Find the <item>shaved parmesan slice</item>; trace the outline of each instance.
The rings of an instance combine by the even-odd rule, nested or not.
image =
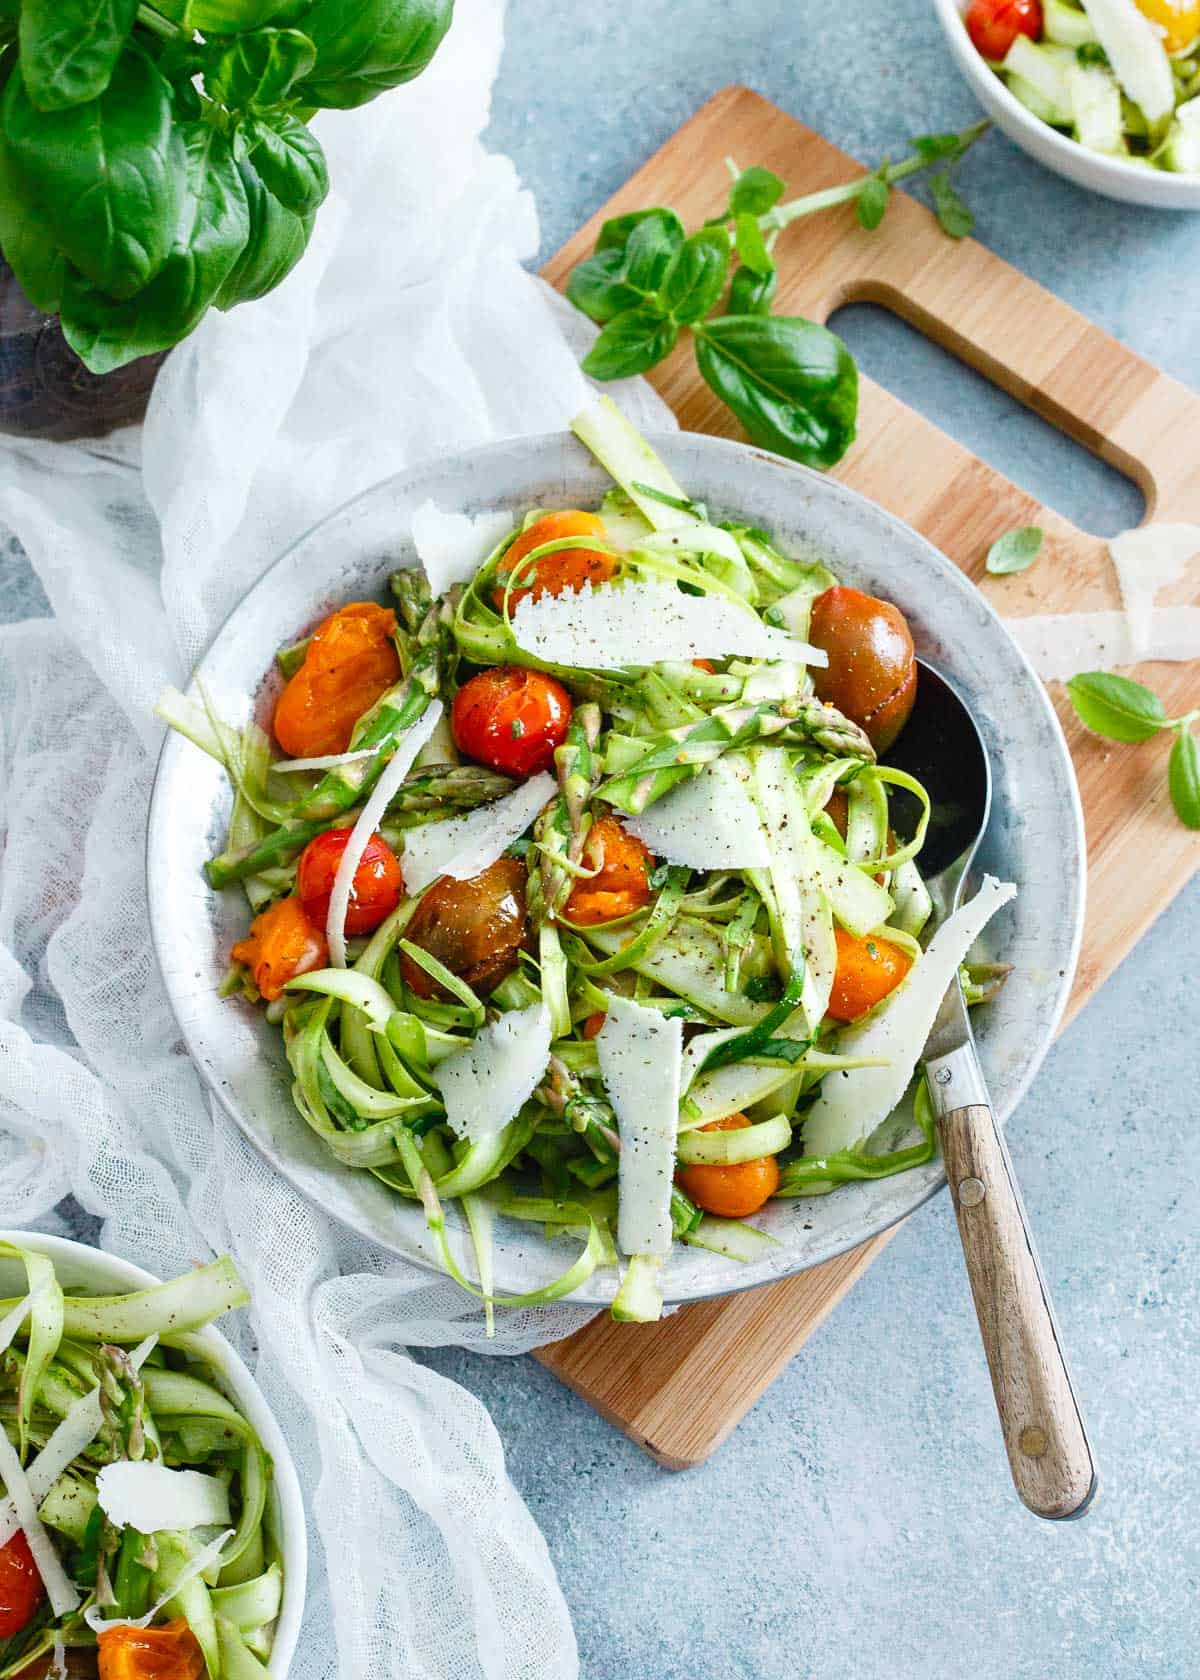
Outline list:
[[[681,1082],[682,1020],[614,995],[609,1002],[605,1024],[595,1041],[602,1079],[619,1120],[621,1146],[618,1183],[618,1244],[627,1255],[665,1256],[672,1244],[671,1202]]]
[[[488,869],[527,828],[556,793],[556,780],[544,771],[503,797],[466,815],[441,822],[424,824],[406,833],[402,861],[405,889],[410,895],[421,891],[441,875],[465,881]]]
[[[632,580],[593,588],[589,582],[581,590],[521,600],[511,623],[519,646],[543,662],[592,669],[608,669],[701,658],[722,659],[733,656],[787,660],[814,665],[826,665],[826,653],[762,622],[755,612],[718,595],[694,596],[654,580]]]
[[[374,746],[343,753],[298,759],[273,761],[270,767],[272,772],[283,773],[317,770],[325,770],[344,765],[360,762],[374,756],[377,750]]]
[[[397,741],[393,755],[384,769],[368,801],[355,823],[338,865],[331,893],[326,929],[331,965],[346,968],[345,923],[354,877],[366,847],[383,817],[389,802],[404,780],[422,747],[431,736],[443,710],[440,700],[434,699],[421,716]]]
[[[69,1672],[66,1661],[65,1643],[60,1631],[56,1628],[53,1636],[51,1665],[48,1671],[47,1680],[69,1680]]]
[[[44,1282],[20,1300],[0,1322],[0,1354],[7,1351],[24,1321],[49,1286],[48,1282]]]
[[[102,1467],[95,1480],[99,1505],[117,1528],[131,1527],[146,1535],[162,1529],[181,1530],[210,1524],[225,1525],[230,1521],[228,1490],[217,1478],[196,1471],[171,1469],[158,1461],[117,1461]]]
[[[56,1482],[69,1466],[91,1443],[99,1431],[102,1419],[99,1388],[95,1387],[75,1402],[51,1434],[42,1450],[27,1468],[26,1477],[35,1500],[39,1506]],[[7,1498],[0,1505],[0,1549],[4,1546],[21,1525],[14,1502]],[[132,1351],[130,1358],[135,1369],[140,1369],[157,1342],[157,1335],[151,1335]]]
[[[136,1618],[121,1618],[105,1619],[101,1607],[90,1603],[83,1612],[84,1619],[90,1629],[98,1634],[112,1628],[124,1626],[143,1628],[148,1627],[159,1613],[180,1591],[189,1581],[206,1572],[219,1558],[226,1544],[235,1533],[235,1529],[229,1528],[214,1538],[196,1553],[174,1579],[170,1587],[145,1614]]]
[[[551,1026],[549,1010],[541,1003],[522,1010],[505,1013],[494,1023],[481,1030],[469,1046],[439,1064],[434,1075],[445,1104],[448,1123],[457,1136],[474,1143],[494,1137],[513,1119],[545,1074],[550,1054]]]
[[[1148,642],[1139,649],[1125,612],[1109,611],[1005,619],[1006,627],[1044,681],[1066,680],[1082,671],[1133,664],[1145,660],[1185,661],[1200,657],[1200,608],[1180,606],[1150,610]]]
[[[1109,544],[1109,553],[1117,574],[1136,659],[1146,657],[1152,640],[1154,601],[1159,591],[1179,580],[1191,559],[1200,553],[1200,526],[1164,523],[1131,530],[1114,537]]]
[[[1154,25],[1134,0],[1083,0],[1085,12],[1124,92],[1135,105],[1139,106],[1152,128],[1165,122],[1172,114],[1175,103],[1174,81],[1170,62],[1164,44]]]
[[[839,1054],[888,1057],[887,1065],[826,1074],[817,1099],[804,1121],[804,1154],[817,1157],[853,1147],[866,1137],[898,1106],[908,1086],[943,998],[970,949],[992,916],[1016,895],[1016,887],[987,876],[976,896],[952,915],[936,932],[927,950],[900,985],[869,1018],[840,1032],[835,1046]]]
[[[697,776],[680,784],[637,816],[623,818],[624,826],[657,856],[672,863],[705,870],[765,868],[771,860],[757,810],[741,779],[725,760],[717,760],[703,768]]]
[[[32,1556],[47,1593],[55,1617],[64,1617],[79,1606],[80,1596],[64,1569],[48,1532],[37,1514],[37,1501],[15,1450],[4,1429],[0,1427],[0,1476],[14,1505]]]
[[[512,516],[503,512],[486,512],[476,516],[441,511],[432,500],[427,500],[413,513],[411,525],[412,539],[434,596],[440,596],[454,584],[468,582],[491,552],[514,527]]]

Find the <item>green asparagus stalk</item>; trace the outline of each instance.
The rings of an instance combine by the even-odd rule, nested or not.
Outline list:
[[[530,910],[537,922],[557,916],[568,897],[582,857],[587,831],[586,810],[600,773],[596,750],[602,719],[599,706],[587,701],[574,711],[565,741],[555,752],[555,766],[560,790],[558,798],[540,817],[534,833],[540,848],[538,869],[530,876]]]

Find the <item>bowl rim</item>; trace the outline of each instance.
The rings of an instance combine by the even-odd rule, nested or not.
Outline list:
[[[306,1599],[308,1548],[306,1515],[297,1472],[283,1433],[259,1385],[231,1343],[211,1323],[195,1334],[213,1349],[214,1360],[240,1408],[244,1411],[272,1460],[272,1482],[278,1498],[278,1537],[283,1555],[283,1598],[266,1673],[274,1680],[285,1680],[297,1648]],[[138,1289],[159,1285],[165,1280],[123,1257],[72,1238],[37,1231],[0,1228],[0,1242],[45,1254],[57,1263],[61,1257],[80,1264],[80,1269],[98,1268]]]
[[[1130,190],[1126,202],[1133,198],[1147,208],[1162,208],[1152,190],[1157,186],[1194,197],[1200,210],[1200,176],[1147,171],[1130,161],[1088,149],[1040,119],[1027,109],[975,48],[966,31],[964,16],[967,0],[931,0],[958,66],[985,104],[993,98],[1032,145],[1043,144],[1063,161],[1071,180],[1095,192],[1101,189],[1080,179],[1080,170],[1092,171]]]

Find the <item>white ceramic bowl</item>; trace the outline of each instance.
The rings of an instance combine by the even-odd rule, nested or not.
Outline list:
[[[1200,176],[1176,175],[1089,150],[1034,116],[989,67],[968,36],[963,19],[971,0],[932,0],[954,60],[988,114],[1015,144],[1059,175],[1111,199],[1154,208],[1200,210]]]
[[[1002,997],[975,1018],[980,1053],[998,1115],[1007,1117],[1040,1064],[1069,993],[1082,926],[1084,853],[1082,817],[1070,758],[1046,691],[978,588],[914,530],[834,479],[731,440],[680,433],[651,440],[679,481],[716,511],[771,531],[790,553],[818,552],[844,581],[896,601],[908,616],[919,651],[948,676],[968,701],[987,742],[995,781],[992,814],[979,862],[982,869],[1019,885],[1018,897],[986,931],[986,952],[1016,965]],[[311,1201],[384,1249],[427,1266],[438,1264],[420,1207],[385,1188],[368,1173],[341,1166],[295,1111],[280,1031],[244,1001],[217,997],[232,942],[244,936],[250,916],[240,891],[213,892],[202,865],[223,844],[232,800],[224,770],[181,736],[170,735],[160,758],[147,832],[147,872],[151,927],[169,999],[195,1065],[230,1114],[273,1165]],[[408,535],[412,514],[425,500],[472,514],[502,508],[596,506],[611,481],[572,436],[558,434],[510,440],[399,473],[334,512],[283,555],[229,616],[196,672],[216,712],[240,728],[253,714],[268,722],[278,687],[273,671],[275,652],[344,601],[385,595],[389,572],[416,559]],[[760,1217],[779,1243],[766,1260],[747,1266],[677,1244],[663,1275],[666,1299],[679,1301],[737,1290],[812,1266],[852,1248],[913,1210],[945,1181],[939,1160],[897,1177],[849,1185],[824,1198],[771,1202]],[[497,1230],[494,1276],[503,1294],[541,1288],[567,1264],[567,1250],[528,1225],[502,1219]],[[571,1299],[602,1305],[616,1292],[616,1272],[602,1268]]]
[[[306,1521],[298,1479],[287,1445],[259,1387],[236,1352],[213,1326],[200,1331],[219,1383],[255,1429],[274,1466],[268,1513],[279,1548],[284,1575],[283,1598],[267,1673],[274,1680],[285,1680],[297,1645],[305,1599],[307,1559]],[[0,1241],[43,1253],[53,1260],[59,1282],[95,1293],[127,1292],[153,1286],[163,1280],[122,1259],[73,1240],[22,1230],[0,1230]],[[19,1295],[27,1285],[22,1267],[15,1261],[0,1257],[0,1299]]]

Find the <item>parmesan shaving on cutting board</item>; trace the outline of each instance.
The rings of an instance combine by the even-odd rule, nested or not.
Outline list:
[[[542,772],[501,798],[460,817],[422,825],[405,833],[402,865],[406,893],[411,895],[421,891],[442,875],[461,880],[472,879],[496,862],[510,845],[521,836],[555,794],[557,785],[552,775]]]
[[[1144,660],[1186,661],[1200,657],[1200,608],[1183,606],[1151,609],[1148,644],[1138,649],[1127,612],[1111,610],[1005,619],[1005,625],[1042,679],[1065,681],[1083,671],[1134,664]]]
[[[626,1255],[666,1256],[672,1247],[671,1202],[681,1081],[682,1021],[614,994],[609,1003],[604,1026],[595,1041],[602,1079],[619,1121],[621,1147],[618,1184],[618,1244]]]
[[[468,1047],[440,1063],[433,1075],[444,1099],[447,1122],[458,1137],[476,1143],[495,1136],[513,1119],[545,1074],[550,1054],[551,1028],[549,1009],[540,1003],[519,1011],[509,1011],[481,1030]]]
[[[491,552],[514,527],[512,516],[505,512],[487,512],[474,516],[443,511],[430,499],[415,509],[411,523],[412,540],[435,599],[455,584],[468,582]]]
[[[1181,578],[1190,560],[1200,554],[1200,526],[1165,523],[1131,530],[1114,537],[1109,544],[1109,554],[1116,571],[1136,657],[1147,657],[1153,634],[1153,607],[1158,593]]]
[[[720,595],[687,595],[670,583],[631,579],[619,584],[585,585],[579,590],[521,600],[511,622],[518,645],[545,663],[588,669],[610,669],[700,658],[722,659],[733,656],[782,660],[821,666],[827,665],[827,654],[763,623],[754,611]]]

